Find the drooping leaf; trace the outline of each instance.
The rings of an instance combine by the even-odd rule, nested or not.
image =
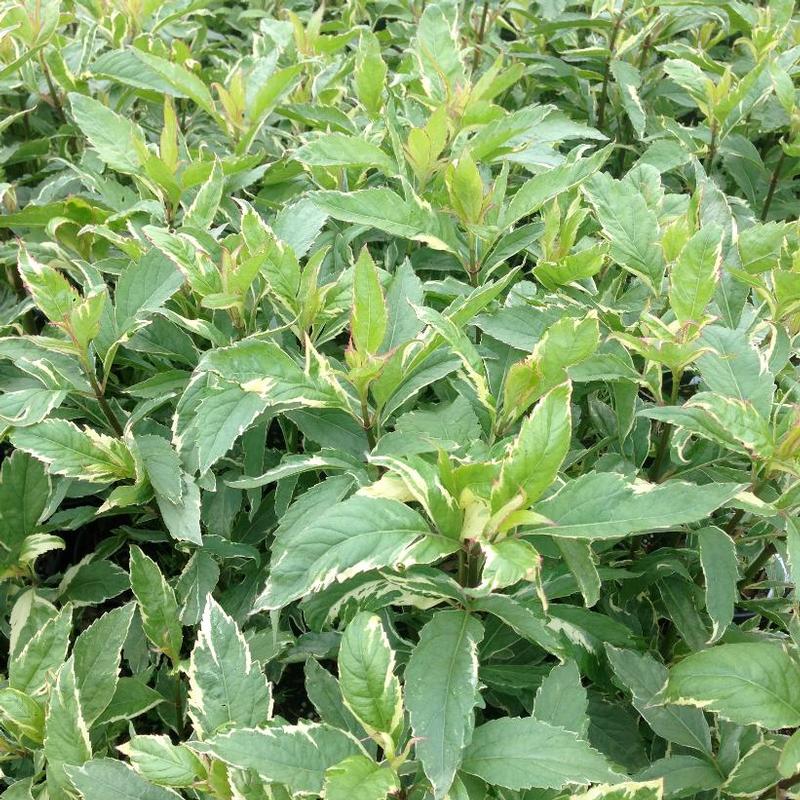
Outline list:
[[[258,662],[253,661],[250,650],[235,621],[209,596],[203,612],[197,642],[192,652],[189,671],[190,686],[188,711],[198,734],[207,737],[221,728],[234,724],[247,727],[255,727],[267,721],[272,715],[272,695],[270,686]]]
[[[777,729],[796,726],[800,717],[800,666],[780,642],[748,642],[718,645],[703,651],[691,654],[670,669],[667,697],[674,701],[699,706],[740,724],[757,724],[770,729]]]
[[[448,792],[461,763],[464,747],[469,743],[474,725],[474,709],[479,700],[477,647],[483,636],[482,625],[464,611],[438,611],[421,631],[420,640],[413,652],[405,673],[405,696],[414,735],[419,738],[416,751],[437,798],[442,798]]]

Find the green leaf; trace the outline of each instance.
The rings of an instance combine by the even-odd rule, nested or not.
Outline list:
[[[133,602],[109,611],[97,619],[79,635],[75,642],[73,653],[76,688],[80,697],[81,709],[86,724],[91,727],[112,701],[118,684],[121,650],[128,634],[135,608]]]
[[[80,767],[71,766],[66,768],[70,781],[80,793],[83,800],[107,800],[112,797],[118,800],[176,800],[180,796],[172,790],[154,785],[136,773],[132,768],[117,760],[103,758],[89,761]]]
[[[209,113],[214,114],[213,104],[210,93],[202,80],[184,67],[137,48],[107,51],[91,65],[91,71],[96,75],[106,77],[135,88],[149,90],[181,98],[188,97]]]
[[[482,610],[492,614],[500,619],[510,627],[520,636],[536,644],[548,652],[561,655],[563,648],[556,634],[548,628],[547,620],[540,614],[535,614],[532,610],[511,597],[506,595],[496,593],[485,597],[476,599],[473,603],[473,607],[477,610]]]
[[[698,357],[697,364],[703,381],[710,391],[741,401],[748,401],[762,417],[769,418],[774,392],[774,381],[764,357],[743,332],[716,325],[705,327],[700,342],[711,350]]]
[[[714,627],[710,643],[716,642],[724,633],[733,620],[735,605],[738,596],[737,583],[739,578],[738,561],[735,544],[729,535],[719,528],[712,526],[697,532],[701,563],[705,579],[706,610],[712,620]]]
[[[375,34],[371,31],[364,31],[361,36],[356,56],[356,63],[354,73],[354,81],[357,97],[368,113],[374,115],[378,113],[382,105],[382,95],[386,82],[387,68],[381,56],[380,42]]]
[[[585,737],[590,720],[587,715],[588,701],[587,693],[581,682],[581,676],[576,662],[570,661],[554,667],[543,681],[536,694],[533,715],[538,720]]]
[[[50,412],[61,405],[68,393],[64,390],[52,390],[41,388],[23,389],[18,391],[6,392],[0,395],[0,421],[8,426],[21,427],[32,425],[37,423],[49,416]]]
[[[154,708],[165,701],[164,697],[158,692],[136,679],[128,677],[119,677],[113,698],[96,723],[101,724],[132,719]]]
[[[375,264],[365,246],[355,264],[353,286],[353,308],[351,326],[351,334],[357,351],[367,354],[377,353],[385,337],[388,319],[387,309]]]
[[[243,340],[232,346],[219,348],[206,352],[198,365],[198,371],[213,373],[232,383],[238,383],[245,392],[251,393],[266,403],[284,408],[298,408],[306,406],[315,408],[340,406],[343,402],[332,386],[323,382],[301,366],[289,355],[274,343],[251,340]]]
[[[37,306],[51,322],[64,323],[70,319],[73,310],[80,300],[80,296],[77,291],[59,271],[48,265],[40,262],[23,249],[19,252],[18,267],[20,276],[24,284]]]
[[[555,494],[537,504],[534,510],[553,522],[551,527],[537,531],[552,536],[593,540],[620,538],[633,534],[669,529],[704,519],[735,496],[741,489],[741,485],[726,483],[697,485],[679,481],[671,481],[658,485],[642,482],[632,483],[622,476],[614,473],[588,473],[567,483]]]
[[[222,196],[224,180],[222,168],[219,161],[215,160],[208,178],[200,187],[191,205],[185,213],[183,221],[184,226],[204,230],[211,226],[218,210]]]
[[[467,85],[465,70],[459,47],[456,5],[434,3],[427,6],[417,25],[414,51],[418,64],[421,81],[428,96],[436,103],[444,103]]]
[[[668,741],[706,753],[712,753],[711,732],[701,709],[664,702],[660,695],[669,677],[669,672],[663,664],[651,655],[623,649],[606,644],[606,652],[617,679],[632,695],[633,705],[655,733]]]
[[[221,728],[232,724],[248,727],[258,726],[270,719],[272,712],[272,698],[271,689],[258,663],[252,660],[250,650],[236,623],[209,595],[203,612],[196,644],[192,652],[189,671],[190,690],[188,712],[199,735],[206,737]]]
[[[778,770],[781,776],[785,778],[792,777],[797,774],[800,769],[800,731],[795,731],[786,742],[782,750],[778,763]]]
[[[184,625],[195,625],[200,621],[208,596],[216,586],[220,576],[220,569],[214,558],[208,552],[198,549],[194,553],[184,568],[175,585],[176,596],[181,606],[181,620]]]
[[[377,764],[366,756],[357,755],[348,757],[340,763],[329,768],[325,774],[325,781],[323,793],[326,800],[383,800],[401,787],[397,775],[391,766]]]
[[[372,569],[403,563],[413,563],[413,548],[421,538],[430,533],[428,525],[416,511],[396,501],[357,495],[329,508],[325,514],[284,531],[276,539],[272,552],[271,569],[264,592],[256,602],[255,610],[282,608],[293,600]]]
[[[34,532],[47,506],[51,491],[50,481],[41,463],[23,452],[17,451],[4,459],[0,471],[0,523],[3,533],[0,543],[0,578],[7,569],[15,566],[19,560],[23,549],[26,537]]]
[[[21,648],[10,660],[8,670],[9,687],[32,695],[37,694],[45,685],[49,675],[57,672],[66,657],[72,624],[72,607],[66,604],[58,614],[50,618]]]
[[[157,496],[161,497],[174,503],[180,501],[183,491],[182,468],[180,458],[167,439],[152,434],[135,436],[136,445],[147,476]]]
[[[433,787],[435,798],[442,798],[446,795],[460,766],[464,747],[469,743],[474,725],[474,708],[479,703],[477,647],[484,635],[481,623],[464,611],[438,611],[422,629],[419,642],[413,651],[405,672],[405,696],[413,733],[417,738],[416,755]]]
[[[395,658],[379,617],[363,611],[351,620],[341,641],[338,658],[339,681],[344,703],[369,734],[373,736],[391,757],[403,726],[403,707],[399,682],[395,674]]]
[[[577,583],[588,609],[597,603],[600,597],[602,582],[595,561],[591,541],[574,539],[558,538],[556,544],[564,560]]]
[[[201,474],[206,472],[229,451],[235,442],[244,432],[269,406],[268,399],[255,392],[245,391],[237,387],[229,387],[214,392],[203,399],[196,413],[194,422],[197,433],[198,466]],[[273,386],[265,384],[268,392],[272,390]],[[298,393],[303,391],[303,387],[298,387]]]
[[[197,778],[203,774],[203,767],[195,755],[185,745],[174,745],[166,735],[133,736],[130,741],[117,748],[128,757],[135,770],[146,779],[158,785],[177,787],[186,787],[192,785]]]
[[[509,228],[521,219],[534,213],[560,194],[582,184],[602,167],[611,154],[611,147],[606,147],[586,158],[582,158],[578,154],[574,159],[539,174],[525,182],[517,191],[501,215],[500,225],[504,228]]]
[[[144,319],[163,305],[184,283],[184,276],[159,250],[152,248],[135,262],[129,265],[122,273],[117,282],[114,297],[115,316],[118,331],[123,334],[132,330],[138,320]]]
[[[521,581],[535,582],[539,576],[541,564],[541,557],[534,547],[529,543],[523,540],[514,538],[504,538],[494,543],[483,545],[484,561],[480,590],[492,590],[499,589],[514,585]]]
[[[72,657],[60,667],[49,696],[45,721],[44,755],[47,760],[47,776],[48,796],[54,800],[70,800],[69,782],[64,769],[65,765],[80,765],[91,758],[91,749],[88,727],[83,715],[79,693],[76,681],[73,658]]]
[[[584,793],[577,795],[573,795],[573,800],[662,800],[664,787],[662,781],[632,782],[625,782],[612,785],[605,785],[597,786]]]
[[[392,159],[377,146],[363,138],[339,133],[328,133],[311,140],[294,152],[294,157],[303,164],[322,167],[355,167],[366,168],[373,167],[379,169],[387,175],[393,175],[396,169]]]
[[[670,274],[669,300],[679,324],[684,325],[690,322],[698,323],[702,320],[706,307],[714,295],[719,275],[722,255],[723,231],[719,225],[706,225],[694,234],[682,249]]]
[[[325,725],[303,723],[293,726],[288,725],[257,729],[237,728],[227,733],[219,734],[205,741],[191,741],[191,748],[203,754],[211,755],[234,767],[255,770],[268,784],[283,784],[293,792],[317,795],[323,788],[326,770],[351,756],[364,755],[357,741],[345,732]]]
[[[90,428],[81,429],[73,423],[60,419],[49,419],[35,425],[14,431],[12,438],[13,445],[47,464],[49,473],[99,483],[106,483],[133,478],[136,474],[133,459],[124,443],[118,439],[98,433]]]
[[[770,729],[800,726],[800,666],[784,646],[777,642],[747,642],[718,645],[707,650],[691,654],[671,668],[666,697],[674,701],[699,706],[718,713],[726,719],[745,725],[757,724]]]
[[[640,70],[628,62],[618,59],[610,59],[610,70],[619,89],[619,93],[623,108],[638,138],[644,138],[646,126],[646,112],[639,94],[642,82]]]
[[[510,445],[502,461],[498,481],[492,488],[491,502],[493,511],[504,509],[525,507],[537,499],[554,481],[568,451],[571,438],[571,384],[565,383],[547,393],[538,403],[529,417],[524,420],[517,438]]]
[[[779,760],[781,756],[781,748],[779,744],[767,741],[763,741],[756,744],[745,753],[728,775],[723,787],[723,792],[732,796],[758,796],[776,784],[781,778],[778,768]]]
[[[0,724],[19,742],[25,737],[38,745],[43,742],[45,725],[44,713],[39,703],[29,695],[16,689],[6,687],[0,690]]]
[[[166,528],[174,539],[180,541],[187,541],[198,545],[202,544],[201,525],[201,502],[200,491],[196,483],[188,474],[180,472],[182,487],[180,499],[174,502],[159,492],[155,491],[157,504]]]
[[[620,777],[611,767],[603,756],[577,735],[533,718],[517,718],[510,717],[491,721],[476,728],[471,742],[464,754],[462,769],[494,785],[516,790],[531,788],[560,788],[571,783],[584,784],[616,780]]]
[[[425,201],[415,197],[407,201],[388,188],[368,188],[345,193],[336,191],[317,191],[310,195],[314,203],[323,211],[335,219],[378,229],[394,236],[423,242],[434,249],[457,252],[458,246],[452,225],[442,213],[434,209]]]
[[[178,607],[174,592],[164,578],[156,563],[146,555],[136,546],[130,546],[130,568],[131,586],[139,607],[145,634],[154,647],[168,656],[174,665],[179,664],[183,635],[182,628],[179,620]]]
[[[619,265],[640,277],[655,294],[659,291],[663,274],[663,259],[659,243],[660,236],[657,218],[648,206],[644,196],[629,183],[616,180],[605,173],[592,176],[584,185],[584,191],[592,205],[605,235],[611,243],[610,255]]]
[[[117,171],[130,174],[136,173],[141,169],[140,154],[145,147],[144,136],[141,129],[127,118],[116,113],[100,102],[90,97],[70,92],[69,98],[73,116],[79,128],[104,162]]]

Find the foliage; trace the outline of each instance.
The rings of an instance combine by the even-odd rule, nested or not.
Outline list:
[[[517,800],[760,797],[800,785],[800,388],[800,230],[796,218],[800,158],[800,21],[792,2],[509,0],[343,0],[313,9],[308,1],[140,0],[3,0],[0,4],[0,255],[7,277],[0,290],[0,629],[5,670],[0,689],[0,759],[6,800],[283,800],[300,796],[339,800]]]

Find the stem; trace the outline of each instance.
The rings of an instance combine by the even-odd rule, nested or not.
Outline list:
[[[481,53],[481,48],[484,40],[488,15],[489,4],[489,0],[484,0],[481,18],[476,37],[476,43],[473,56],[472,69],[473,74],[477,69],[480,63]]]
[[[94,371],[85,354],[80,359],[85,374],[90,384],[96,399],[103,413],[117,437],[122,437],[124,433],[124,429],[113,410],[106,399],[103,388],[99,385]]]
[[[643,42],[638,63],[638,69],[641,71],[644,67],[652,44],[653,32],[652,29],[646,36]],[[657,7],[655,6],[651,9],[650,22],[657,13]]]
[[[773,797],[778,798],[781,800],[787,796],[786,792],[797,784],[800,779],[797,775],[784,779],[769,788],[762,794],[757,796],[756,800],[766,800]]]
[[[366,395],[361,395],[361,404],[362,426],[366,434],[370,450],[373,450],[376,444],[376,440],[373,429],[368,407]]]
[[[764,548],[761,552],[754,560],[745,571],[743,578],[739,583],[739,588],[741,589],[757,576],[775,552],[774,542],[770,541],[765,544]]]
[[[12,264],[8,266],[7,271],[8,276],[15,293],[20,301],[24,301],[28,296],[18,270],[18,266]],[[20,318],[20,323],[25,334],[35,334],[35,329],[34,322],[31,310],[27,310]]]
[[[176,729],[179,736],[182,734],[183,728],[183,710],[181,686],[180,673],[178,672],[175,676],[175,694],[174,699],[176,714]]]
[[[623,13],[621,9],[614,24],[609,44],[609,55],[605,64],[600,97],[598,102],[597,123],[597,127],[602,130],[604,126],[608,86],[610,78],[611,66],[615,50],[623,19]]]
[[[649,473],[649,478],[651,482],[658,482],[662,476],[665,459],[669,451],[669,447],[673,428],[671,423],[667,422],[662,426],[656,452],[655,459]],[[679,396],[680,384],[682,376],[682,372],[674,372],[670,400],[670,405],[676,405]]]
[[[460,586],[465,587],[468,585],[468,575],[467,554],[463,545],[458,552],[458,568],[457,579]]]
[[[64,123],[68,121],[48,66],[47,65],[42,52],[40,50],[39,57],[40,65],[43,71],[44,75],[53,104],[56,110]]]
[[[786,154],[783,148],[773,171],[760,218],[762,222],[766,221],[773,197],[776,190],[777,186],[784,163]]]
[[[713,119],[711,125],[711,138],[704,164],[705,171],[708,174],[713,164],[716,153],[717,145],[718,125],[716,119]]]

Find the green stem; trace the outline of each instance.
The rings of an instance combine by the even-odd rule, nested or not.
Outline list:
[[[472,68],[472,72],[475,73],[480,63],[481,55],[481,49],[485,36],[489,5],[489,0],[484,0],[481,18],[478,30],[476,36],[476,43],[473,56]]]
[[[760,218],[762,222],[766,221],[768,214],[777,186],[784,163],[786,154],[783,148],[773,171],[767,193],[762,210]]]
[[[713,119],[711,123],[711,138],[704,164],[704,168],[707,174],[710,172],[716,153],[717,146],[718,126],[716,119]]]
[[[122,437],[124,433],[124,429],[107,400],[103,389],[98,383],[94,370],[87,357],[84,353],[80,358],[80,360],[83,370],[89,382],[96,399],[104,415],[117,437]]]
[[[739,584],[740,589],[744,588],[749,582],[756,578],[768,561],[776,551],[774,542],[768,541],[761,552],[747,568],[744,573],[743,577]]]
[[[48,66],[47,65],[42,52],[40,50],[39,59],[40,65],[42,69],[54,107],[65,124],[67,122],[67,118]]]
[[[366,395],[362,395],[360,399],[361,403],[362,426],[366,434],[370,450],[373,450],[376,444],[376,438],[373,429],[373,422],[370,416]]]
[[[598,129],[602,130],[604,126],[608,91],[611,69],[611,65],[615,51],[618,37],[621,29],[623,18],[623,12],[621,9],[614,24],[609,44],[609,55],[605,64],[600,96],[598,103],[597,122]]]
[[[662,476],[664,464],[668,453],[673,429],[671,423],[665,422],[662,426],[657,447],[655,459],[649,473],[649,478],[651,482],[658,482]],[[682,371],[673,372],[673,380],[670,401],[670,405],[676,405],[679,396],[680,384],[682,376]]]

